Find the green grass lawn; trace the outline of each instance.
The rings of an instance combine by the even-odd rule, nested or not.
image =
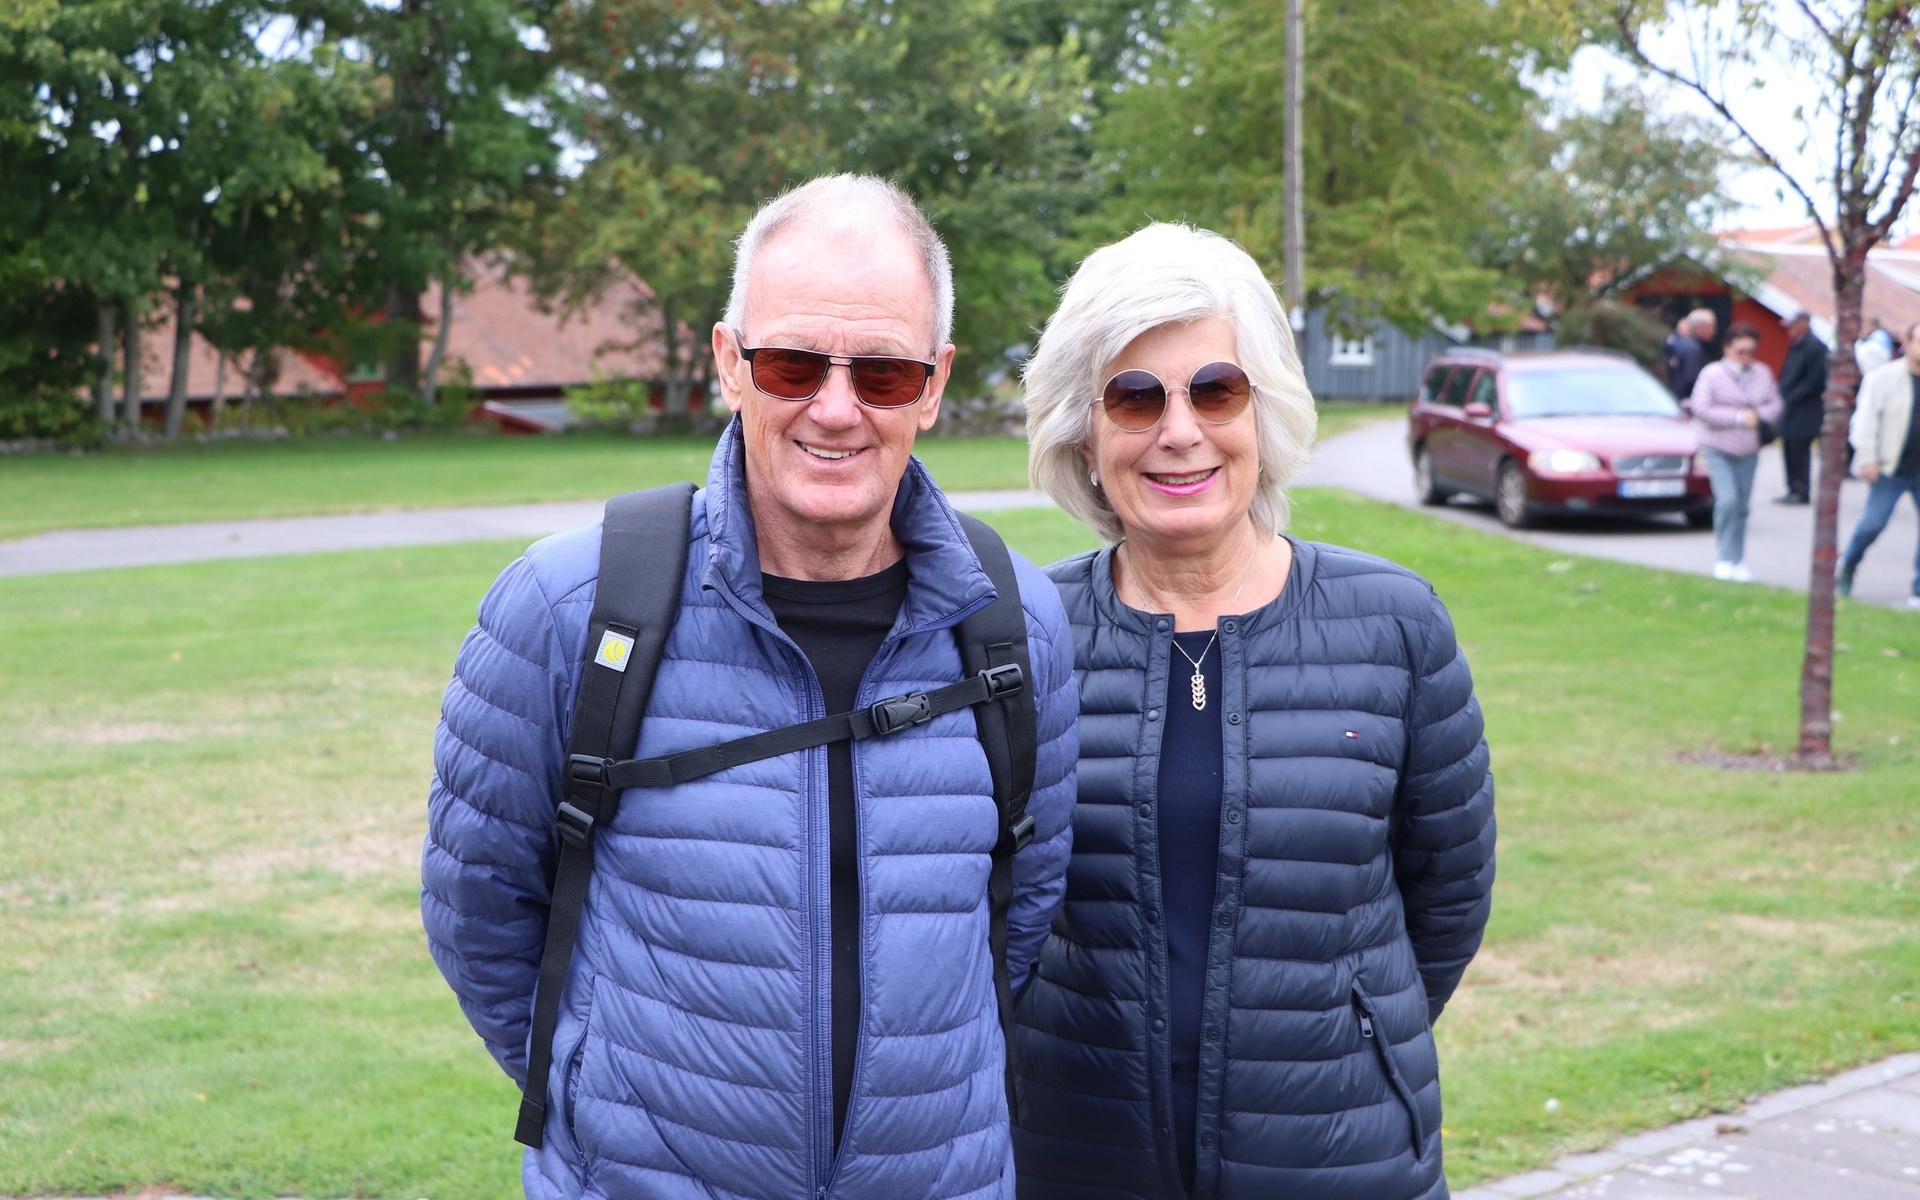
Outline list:
[[[704,480],[714,441],[710,438],[629,438],[585,434],[560,437],[424,436],[389,440],[320,438],[266,442],[227,442],[119,449],[88,455],[0,456],[0,540],[55,529],[373,511],[391,509],[592,499],[679,479]],[[918,453],[948,491],[1027,487],[1025,441],[1018,438],[927,438],[920,440]],[[1400,406],[1322,405],[1322,438],[1366,421],[1401,414]]]
[[[438,696],[478,596],[517,548],[493,543],[0,580],[0,1091],[0,1195],[136,1190],[160,1183],[207,1195],[466,1199],[517,1195],[513,1090],[484,1053],[428,959],[417,919],[417,858]],[[1641,1128],[1737,1105],[1748,1095],[1920,1046],[1920,726],[1920,622],[1907,614],[1844,603],[1837,687],[1840,740],[1860,769],[1827,777],[1736,774],[1676,762],[1680,751],[1790,746],[1804,600],[1794,594],[1557,555],[1336,493],[1300,493],[1298,530],[1394,557],[1429,574],[1453,610],[1487,714],[1499,784],[1500,874],[1488,943],[1441,1023],[1450,1170],[1456,1186],[1526,1168]],[[1088,543],[1056,512],[997,515],[1014,544],[1044,562]]]

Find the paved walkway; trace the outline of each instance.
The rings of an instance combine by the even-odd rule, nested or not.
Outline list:
[[[599,519],[604,509],[600,500],[507,506],[405,510],[357,514],[57,531],[0,543],[0,577],[292,554],[523,538],[529,541]],[[1037,492],[1010,490],[953,493],[950,498],[963,510],[975,512],[1044,506],[1051,502]]]
[[[1708,1196],[1739,1200],[1920,1200],[1920,1054],[1905,1054],[1811,1085],[1771,1094],[1736,1115],[1695,1120],[1623,1140],[1606,1151],[1563,1159],[1552,1168],[1455,1193],[1455,1200],[1512,1200],[1537,1197],[1553,1200],[1696,1200]]]
[[[1494,531],[1564,553],[1587,555],[1698,574],[1710,574],[1715,556],[1711,531],[1688,529],[1678,517],[1659,519],[1568,519],[1550,522],[1541,530],[1513,531],[1500,524],[1490,505],[1457,500],[1443,507],[1421,509],[1472,527]],[[1323,443],[1299,483],[1341,487],[1409,508],[1418,508],[1402,419],[1364,426]],[[1763,450],[1754,490],[1746,559],[1758,582],[1803,591],[1808,587],[1813,518],[1811,506],[1779,506],[1770,501],[1785,490],[1783,464],[1777,447]],[[1909,502],[1902,502],[1889,526],[1870,551],[1857,576],[1854,598],[1869,603],[1903,607],[1910,592],[1920,525]],[[1839,534],[1843,549],[1864,504],[1867,484],[1849,480],[1842,488]]]

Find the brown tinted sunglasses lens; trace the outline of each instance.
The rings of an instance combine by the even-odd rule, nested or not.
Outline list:
[[[1110,421],[1124,431],[1141,431],[1150,428],[1162,418],[1168,398],[1164,386],[1158,378],[1149,372],[1135,369],[1120,372],[1110,379],[1103,390],[1102,403]]]
[[[1251,398],[1251,381],[1241,368],[1232,363],[1214,362],[1198,368],[1189,382],[1189,396],[1196,413],[1201,419],[1214,423],[1222,423],[1232,420],[1245,410]]]
[[[750,365],[752,381],[761,391],[778,398],[799,400],[810,398],[819,389],[831,364],[825,356],[806,352],[771,348],[754,350]]]
[[[770,347],[753,349],[750,367],[753,384],[763,392],[781,399],[806,400],[817,394],[833,364],[828,356],[813,352]],[[850,368],[855,395],[868,406],[879,408],[905,407],[920,399],[930,374],[926,364],[915,360],[874,357],[855,358]]]
[[[863,358],[855,361],[851,369],[855,393],[869,406],[881,408],[904,407],[918,401],[925,389],[930,375],[924,363],[912,360],[881,358]]]
[[[1107,382],[1101,400],[1110,421],[1121,429],[1135,433],[1154,427],[1164,414],[1169,395],[1163,383],[1150,372],[1136,369],[1120,372]],[[1210,423],[1227,423],[1244,412],[1251,398],[1252,384],[1245,372],[1235,364],[1215,361],[1198,368],[1188,382],[1188,396],[1197,417]]]

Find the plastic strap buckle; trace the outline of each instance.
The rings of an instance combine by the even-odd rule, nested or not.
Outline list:
[[[1036,828],[1036,822],[1030,814],[1023,814],[1019,820],[1012,825],[1008,832],[1015,853],[1025,849],[1033,840]]]
[[[595,819],[582,809],[569,801],[559,804],[556,815],[558,830],[562,839],[569,845],[577,848],[585,844],[592,836]]]
[[[876,735],[887,735],[903,728],[930,720],[933,715],[929,695],[923,691],[881,700],[870,707],[868,716]]]
[[[1024,685],[1024,677],[1019,665],[1010,663],[988,668],[979,673],[980,678],[985,682],[989,699],[997,699],[1018,692]]]

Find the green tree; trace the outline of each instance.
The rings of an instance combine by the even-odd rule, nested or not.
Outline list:
[[[1064,27],[1057,45],[1040,23],[1007,19],[1039,10],[978,0],[827,0],[804,6],[645,0],[599,0],[557,13],[552,29],[575,136],[589,161],[540,225],[539,250],[549,278],[577,303],[621,270],[651,289],[640,330],[663,346],[670,418],[708,385],[707,329],[725,308],[734,238],[758,204],[808,176],[855,170],[893,178],[919,199],[952,248],[956,277],[957,390],[964,390],[1006,364],[1006,350],[1027,339],[1050,305],[1062,236],[1093,198],[1085,133],[1092,91],[1076,32]]]
[[[1719,181],[1733,154],[1723,134],[1708,121],[1663,111],[1644,93],[1630,89],[1610,91],[1596,110],[1570,112],[1528,127],[1474,248],[1476,260],[1550,304],[1558,314],[1560,341],[1612,346],[1654,363],[1667,330],[1661,321],[1620,300],[1624,293],[1662,267],[1709,261],[1715,257],[1714,225],[1731,207]]]
[[[1852,348],[1859,335],[1867,256],[1905,212],[1920,177],[1920,121],[1913,120],[1920,97],[1920,29],[1911,5],[1881,0],[1802,0],[1785,19],[1757,0],[1662,4],[1620,0],[1611,11],[1611,27],[1625,53],[1651,74],[1704,99],[1728,132],[1798,196],[1820,234],[1830,265],[1836,316],[1816,490],[1807,633],[1800,688],[1801,712],[1796,758],[1806,766],[1829,766],[1832,756],[1832,685],[1839,490],[1845,470],[1847,424],[1860,376]],[[1726,83],[1730,74],[1779,72],[1812,81],[1811,100],[1787,130],[1763,128]],[[1646,31],[1669,20],[1677,22],[1689,45],[1684,63],[1654,58],[1643,41]],[[1818,172],[1795,170],[1782,158],[1783,140],[1798,137],[1800,153],[1822,164]]]
[[[1484,321],[1491,302],[1512,299],[1510,282],[1468,254],[1539,102],[1527,85],[1528,73],[1563,62],[1575,32],[1562,6],[1521,1],[1464,4],[1426,0],[1403,4],[1312,3],[1305,10],[1303,141],[1307,295],[1357,320],[1380,315],[1412,329],[1433,319]],[[1186,7],[1144,75],[1119,91],[1096,138],[1110,197],[1088,233],[1105,241],[1150,220],[1187,220],[1234,237],[1278,278],[1283,256],[1282,169],[1285,27],[1272,5],[1248,0],[1205,0]]]

